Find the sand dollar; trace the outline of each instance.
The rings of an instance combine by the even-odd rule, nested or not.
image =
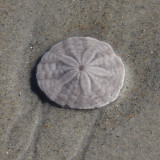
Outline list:
[[[99,108],[106,105],[115,100],[118,96],[123,84],[125,73],[124,65],[120,57],[116,56],[111,46],[106,43],[93,38],[87,37],[71,37],[61,42],[56,44],[47,52],[43,55],[40,62],[37,67],[37,71],[36,75],[38,84],[41,89],[47,96],[51,100],[57,103],[63,107],[68,107],[78,109],[88,109]]]

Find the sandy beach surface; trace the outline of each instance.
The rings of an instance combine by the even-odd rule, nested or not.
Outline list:
[[[128,0],[25,0],[1,0],[0,3],[0,160],[160,160],[160,15],[160,0],[136,0],[134,1]],[[48,100],[38,87],[35,76],[36,66],[41,56],[53,45],[71,36],[87,36],[99,39],[108,43],[112,46],[116,54],[122,58],[125,66],[126,73],[124,85],[117,100],[114,102],[100,109],[88,110],[77,110],[61,108],[56,104]]]

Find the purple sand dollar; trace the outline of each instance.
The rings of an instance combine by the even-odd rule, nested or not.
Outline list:
[[[68,107],[78,109],[88,109],[99,108],[104,106],[115,100],[118,96],[121,88],[122,88],[125,74],[124,66],[122,60],[117,56],[115,54],[111,46],[106,43],[93,38],[87,37],[71,37],[61,42],[56,44],[47,52],[42,57],[40,62],[37,67],[37,71],[36,75],[38,84],[41,89],[47,96],[51,100],[55,102],[63,107]]]

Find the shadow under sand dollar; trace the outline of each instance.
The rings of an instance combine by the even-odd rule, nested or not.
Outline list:
[[[38,63],[40,62],[43,55],[42,56],[38,58],[36,62],[34,67],[32,68],[31,72],[30,83],[31,89],[38,97],[41,101],[43,103],[47,103],[51,105],[52,106],[59,107],[57,108],[62,108],[60,105],[55,102],[51,101],[39,87],[38,85],[36,76],[37,68]]]

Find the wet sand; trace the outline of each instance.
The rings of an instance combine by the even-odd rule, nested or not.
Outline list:
[[[122,1],[90,0],[86,1],[82,0],[45,0],[29,0],[27,1],[19,0],[0,1],[0,89],[0,160],[107,160],[160,160],[160,154],[160,87],[160,47],[159,42],[160,20],[159,16],[160,12],[159,8],[160,4],[160,0],[150,0],[146,1],[138,0],[132,2],[128,0]],[[117,100],[114,102],[100,109],[88,110],[75,110],[62,108],[56,104],[48,100],[38,87],[35,77],[36,66],[41,56],[54,44],[61,41],[66,38],[73,36],[86,36],[93,37],[106,42],[112,46],[116,54],[121,57],[125,65],[126,73],[124,85]]]

